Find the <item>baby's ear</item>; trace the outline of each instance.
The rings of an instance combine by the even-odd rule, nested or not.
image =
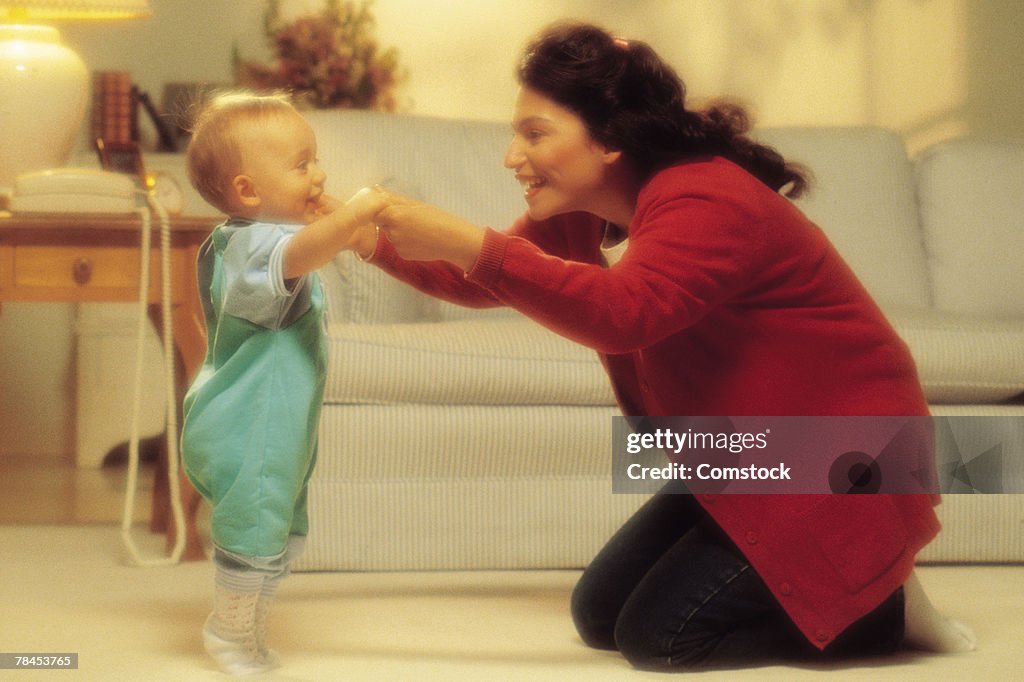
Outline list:
[[[255,183],[251,177],[247,175],[237,175],[232,179],[231,186],[231,193],[233,201],[241,207],[249,209],[256,208],[260,205],[261,200],[256,188]]]

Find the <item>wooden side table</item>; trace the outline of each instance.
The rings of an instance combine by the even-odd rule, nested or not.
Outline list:
[[[0,301],[39,302],[137,302],[139,293],[141,218],[131,215],[71,214],[12,214],[0,211]],[[206,346],[205,327],[196,281],[196,259],[199,248],[213,228],[221,219],[215,216],[178,216],[172,218],[171,295],[173,333],[176,356],[176,386],[178,406],[190,379],[197,373],[204,359]],[[165,466],[158,466],[155,484],[151,530],[168,533],[168,545],[173,546],[173,524],[169,519],[169,489]],[[186,559],[203,559],[203,549],[195,527],[195,512],[200,498],[182,474],[182,496],[186,511]],[[160,328],[161,265],[159,231],[154,220],[149,292],[150,318]]]

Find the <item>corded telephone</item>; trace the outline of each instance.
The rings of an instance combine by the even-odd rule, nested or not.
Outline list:
[[[108,213],[112,214],[137,213],[139,206],[139,189],[131,176],[121,173],[85,168],[62,168],[23,174],[16,178],[10,202],[10,210],[14,213]]]

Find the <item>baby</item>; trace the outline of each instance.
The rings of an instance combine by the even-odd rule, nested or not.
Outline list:
[[[318,423],[324,386],[326,358],[322,291],[315,271],[342,250],[372,251],[376,236],[370,221],[384,205],[384,193],[364,188],[344,204],[323,195],[325,175],[318,164],[314,131],[285,97],[233,94],[217,97],[199,114],[187,155],[190,179],[203,198],[230,217],[213,231],[198,255],[199,286],[208,332],[208,351],[203,365],[185,397],[182,448],[184,468],[197,490],[211,503],[215,572],[214,608],[202,631],[205,648],[225,672],[248,675],[270,669],[278,663],[266,643],[266,613],[278,586],[301,551],[307,531],[307,483],[316,460]]]

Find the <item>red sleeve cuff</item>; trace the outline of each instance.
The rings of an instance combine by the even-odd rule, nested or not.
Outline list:
[[[487,227],[485,231],[483,243],[478,257],[473,267],[466,275],[467,279],[486,288],[490,289],[496,281],[502,269],[509,242],[509,236]]]
[[[368,263],[372,263],[376,265],[382,265],[388,263],[392,263],[399,259],[396,250],[387,237],[385,232],[382,229],[378,234],[377,241],[373,252],[366,259],[360,259]]]

